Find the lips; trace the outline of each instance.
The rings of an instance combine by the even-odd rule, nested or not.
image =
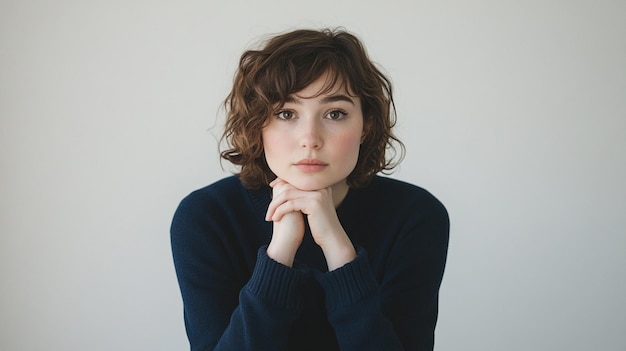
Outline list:
[[[303,159],[294,164],[300,171],[308,173],[317,172],[323,171],[328,165],[328,164],[319,160],[315,159]]]
[[[295,164],[298,165],[311,165],[326,166],[327,164],[319,160],[315,159],[302,159]]]

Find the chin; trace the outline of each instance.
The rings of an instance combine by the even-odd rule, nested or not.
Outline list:
[[[284,179],[290,184],[298,189],[305,191],[313,191],[323,189],[332,186],[334,183],[330,181],[325,181],[318,179],[288,179]]]
[[[300,182],[294,181],[296,182],[288,182],[292,185],[298,189],[305,191],[313,191],[322,189],[326,188],[330,186],[330,184],[323,183],[319,182],[313,182],[309,181],[305,182]]]

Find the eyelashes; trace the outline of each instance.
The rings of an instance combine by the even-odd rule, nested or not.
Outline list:
[[[295,114],[293,111],[287,110],[281,110],[274,114],[279,118],[277,119],[286,120],[290,120],[295,118]]]
[[[334,109],[324,114],[324,118],[329,120],[336,121],[344,119],[348,114],[347,112],[341,109]],[[280,120],[288,121],[297,118],[297,116],[295,112],[291,110],[280,110],[275,113],[275,116]]]
[[[331,120],[339,120],[344,118],[347,116],[347,112],[344,111],[339,109],[335,109],[337,110],[330,111],[330,112],[326,114],[326,118],[327,118]]]

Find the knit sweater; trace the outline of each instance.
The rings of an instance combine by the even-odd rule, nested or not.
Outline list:
[[[304,239],[295,257],[293,269],[269,258],[265,251],[272,235],[272,223],[263,220],[272,196],[269,186],[256,190],[245,188],[237,177],[231,176],[192,193],[182,200],[173,218],[171,229],[171,242],[175,267],[183,301],[185,326],[192,350],[302,350],[432,350],[438,310],[438,294],[444,271],[448,245],[449,221],[446,209],[436,198],[422,188],[390,178],[376,176],[366,188],[350,189],[337,211],[339,220],[357,250],[357,258],[338,269],[328,272],[322,251],[314,242],[307,225]]]

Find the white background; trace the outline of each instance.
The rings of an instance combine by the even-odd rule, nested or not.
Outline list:
[[[297,27],[343,26],[363,39],[373,59],[382,65],[395,83],[399,133],[408,147],[407,159],[393,176],[425,187],[441,199],[450,211],[452,228],[448,267],[442,288],[436,350],[514,351],[519,350],[626,350],[626,72],[626,3],[622,1],[486,1],[280,1],[16,1],[0,0],[0,349],[9,351],[64,350],[187,350],[181,303],[170,254],[169,225],[176,206],[185,194],[229,174],[220,168],[215,138],[223,121],[219,105],[228,92],[239,55],[265,35]]]

